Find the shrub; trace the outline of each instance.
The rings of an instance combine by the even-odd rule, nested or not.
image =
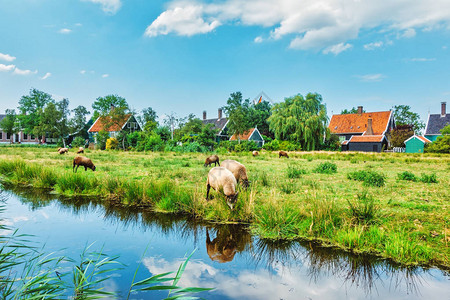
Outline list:
[[[80,147],[84,147],[85,145],[85,139],[82,137],[78,136],[74,138],[71,144],[73,145],[71,146],[77,148]]]
[[[412,173],[407,171],[403,171],[405,172],[399,173],[397,175],[398,179],[400,180],[415,181],[413,182],[417,181],[417,177]]]
[[[272,141],[263,145],[265,146],[263,148],[269,151],[275,151],[280,149],[280,145],[279,141],[275,139],[275,140]]]
[[[337,172],[337,167],[335,163],[329,162],[325,162],[320,164],[314,169],[314,172],[318,173],[327,174],[332,174]]]
[[[431,174],[429,175],[425,174],[421,174],[421,176],[420,181],[426,183],[438,183],[436,174]]]
[[[299,178],[302,176],[300,175],[306,174],[306,171],[304,169],[295,167],[296,166],[288,166],[287,173],[287,177],[292,179],[293,178]]]
[[[117,149],[119,141],[115,138],[111,137],[107,139],[105,147],[106,150],[113,150]]]
[[[385,185],[385,175],[374,171],[366,170],[362,170],[360,171],[352,172],[347,175],[347,178],[352,180],[363,181],[363,185],[368,186],[370,186],[381,187]]]

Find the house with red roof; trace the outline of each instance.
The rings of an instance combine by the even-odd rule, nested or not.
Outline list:
[[[257,128],[256,127],[248,130],[243,133],[244,134],[238,135],[234,134],[230,137],[229,141],[239,141],[237,140],[246,141],[254,141],[259,147],[263,146],[265,142],[261,134]]]
[[[328,126],[332,134],[338,135],[341,143],[341,151],[347,151],[380,152],[388,146],[387,134],[395,127],[395,123],[392,111],[370,112],[363,112],[363,107],[358,105],[358,112],[355,114],[345,114],[333,115]]]
[[[140,125],[132,114],[125,114],[123,117],[116,120],[114,120],[109,116],[101,116],[97,118],[97,119],[89,129],[88,132],[90,137],[94,138],[96,142],[96,136],[101,130],[108,132],[110,137],[117,137],[119,133],[123,131],[130,132],[138,131],[142,130]]]

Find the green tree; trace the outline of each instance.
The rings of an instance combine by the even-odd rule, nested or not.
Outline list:
[[[346,109],[343,110],[342,109],[341,114],[354,114],[358,113],[358,109],[354,107],[353,106],[350,110]],[[363,110],[364,113],[367,111]]]
[[[442,128],[441,132],[443,135],[438,137],[437,140],[430,144],[426,144],[425,152],[444,153],[450,153],[450,124]]]
[[[425,124],[420,119],[420,118],[419,114],[412,112],[410,106],[406,105],[396,105],[398,106],[394,106],[394,118],[397,126],[400,125],[410,125],[414,131],[418,133],[421,130],[425,128]]]
[[[389,140],[393,148],[394,147],[405,147],[404,141],[405,141],[409,138],[414,135],[414,130],[413,130],[411,125],[399,125],[389,133]]]
[[[106,96],[97,98],[92,105],[92,107],[94,110],[94,116],[93,114],[94,119],[98,118],[100,116],[104,116],[109,114],[112,110],[116,110],[117,109],[120,111],[128,111],[129,107],[127,102],[126,99],[120,96],[116,95],[108,95]]]
[[[270,130],[274,133],[276,138],[280,140],[287,140],[299,143],[304,150],[317,150],[323,141],[326,130],[327,117],[325,104],[323,104],[321,95],[314,93],[308,93],[305,99],[300,93],[293,97],[287,98],[283,102],[275,104],[272,110],[272,114],[268,120],[270,126]]]
[[[141,115],[137,116],[139,123],[143,125],[143,127],[144,131],[149,132],[153,131],[157,128],[158,124],[159,123],[155,120],[157,119],[157,115],[155,111],[150,107],[146,108],[141,111]]]
[[[22,96],[19,101],[19,105],[20,115],[18,116],[20,121],[21,127],[26,134],[34,134],[38,136],[41,136],[45,134],[39,127],[43,113],[44,107],[50,102],[54,101],[50,94],[43,92],[33,88],[30,90],[29,95]]]
[[[230,93],[230,96],[227,101],[227,104],[224,108],[226,114],[228,118],[228,125],[227,125],[230,135],[236,134],[238,137],[246,131],[251,127],[250,118],[250,100],[248,99],[243,100],[241,92]]]
[[[273,139],[273,135],[269,129],[269,124],[267,120],[271,115],[271,111],[272,105],[266,101],[262,101],[262,102],[250,107],[249,110],[249,118],[250,128],[257,127],[261,134],[272,137]]]
[[[89,113],[89,112],[86,108],[86,107],[80,105],[71,111],[74,113],[74,117],[71,119],[70,124],[71,130],[71,134],[77,136],[81,136],[85,138],[87,138],[87,121],[86,117]]]
[[[0,121],[0,128],[5,132],[11,137],[20,130],[18,120],[16,113],[14,109],[6,109],[5,114],[6,112],[6,116]],[[12,137],[10,140],[12,144]]]
[[[49,102],[44,109],[41,119],[38,127],[40,132],[43,132],[57,138],[62,142],[64,147],[66,146],[66,139],[72,131],[69,119],[70,115],[69,104],[69,100],[65,98],[58,102]]]
[[[207,147],[211,149],[215,147],[217,143],[215,141],[217,130],[212,129],[213,125],[214,124],[207,124],[203,126],[199,135],[198,142],[202,145]]]

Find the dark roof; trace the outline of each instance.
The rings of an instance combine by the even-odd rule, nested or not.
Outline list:
[[[203,124],[205,125],[209,124],[213,124],[212,130],[213,129],[218,129],[219,131],[219,132],[223,130],[228,120],[227,118],[223,118],[219,119],[215,118],[214,119],[210,119],[202,120]]]
[[[443,117],[441,117],[441,114],[430,114],[427,123],[425,133],[425,135],[441,135],[441,134],[440,130],[444,128],[446,125],[450,124],[450,114],[447,114]]]

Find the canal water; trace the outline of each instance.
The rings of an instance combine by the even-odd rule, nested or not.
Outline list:
[[[127,266],[123,269],[115,272],[103,283],[105,290],[118,292],[122,298],[127,294],[132,279],[141,259],[142,264],[137,273],[137,280],[165,272],[176,271],[187,255],[195,251],[178,285],[194,287],[211,287],[215,290],[198,294],[207,299],[450,299],[450,274],[438,269],[405,268],[375,257],[352,255],[344,252],[318,246],[308,242],[288,242],[276,243],[259,239],[251,235],[246,227],[217,225],[197,222],[186,217],[144,212],[103,205],[93,199],[69,199],[25,189],[21,190],[4,190],[0,196],[4,210],[1,214],[2,223],[12,228],[18,229],[19,233],[33,235],[33,240],[48,253],[54,252],[76,260],[87,246],[93,244],[90,249],[102,250],[110,256],[120,255],[119,261]],[[167,292],[133,293],[130,299],[159,299],[167,297]]]

